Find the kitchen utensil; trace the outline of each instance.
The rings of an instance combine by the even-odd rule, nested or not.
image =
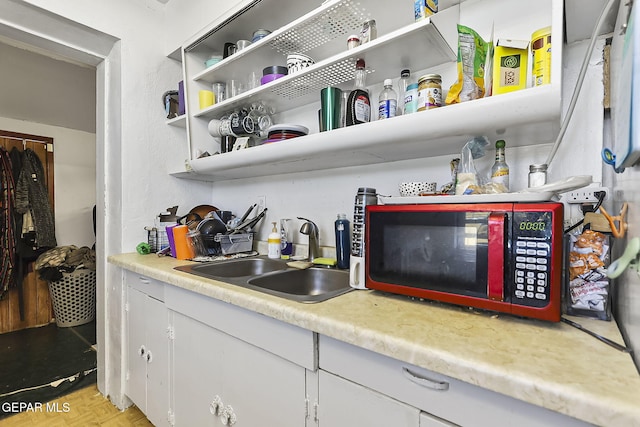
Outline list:
[[[240,220],[240,223],[244,222],[248,217],[249,215],[257,205],[257,204],[253,203],[255,204],[251,205],[243,215]]]
[[[251,228],[261,220],[265,215],[267,211],[267,208],[264,208],[258,215],[250,219],[248,219],[242,222],[236,227],[232,230],[230,234],[233,234],[238,233]]]

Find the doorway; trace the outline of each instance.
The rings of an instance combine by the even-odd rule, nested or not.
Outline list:
[[[53,318],[53,312],[47,282],[39,278],[34,266],[36,261],[32,260],[15,269],[16,273],[14,284],[9,284],[9,288],[0,302],[0,334],[50,324]],[[0,130],[0,146],[9,152],[16,150],[21,153],[28,149],[35,153],[43,166],[45,182],[51,210],[55,213],[54,198],[54,179],[53,138]],[[21,233],[17,229],[16,234]]]

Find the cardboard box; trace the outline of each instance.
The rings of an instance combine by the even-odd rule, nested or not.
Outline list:
[[[493,83],[492,94],[496,95],[526,88],[528,65],[528,48],[529,42],[522,40],[498,39],[494,50],[493,69]]]

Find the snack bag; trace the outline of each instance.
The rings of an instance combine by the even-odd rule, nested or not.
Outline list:
[[[461,153],[461,158],[456,178],[455,191],[455,195],[470,194],[475,194],[479,192],[479,185],[483,184],[482,180],[477,178],[478,176],[474,161],[476,159],[483,157],[485,153],[485,148],[489,143],[488,137],[476,137],[465,144]]]
[[[450,104],[462,102],[484,97],[485,91],[485,63],[489,46],[474,30],[468,27],[458,24],[458,51],[457,60],[458,80],[450,88],[445,103]]]

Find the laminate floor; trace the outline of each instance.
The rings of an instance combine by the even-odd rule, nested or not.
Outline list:
[[[75,327],[60,328],[53,324],[37,328],[32,328],[0,335],[0,420],[15,414],[16,405],[40,405],[79,389],[96,383],[96,355],[95,346],[96,342],[95,321]]]
[[[92,426],[119,427],[147,427],[152,425],[138,408],[134,406],[124,411],[119,410],[105,397],[98,391],[96,385],[91,385],[49,402],[49,406],[44,404],[41,411],[37,410],[27,411],[11,416],[0,421],[1,427],[38,427],[43,426],[50,427],[65,427],[69,426],[76,427]]]

